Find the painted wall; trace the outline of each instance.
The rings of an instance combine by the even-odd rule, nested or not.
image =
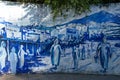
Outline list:
[[[66,22],[61,22],[60,24],[47,27],[43,29],[42,28],[38,29],[37,28],[42,26],[35,26],[31,25],[27,26],[22,26],[15,24],[17,23],[12,22],[7,18],[3,14],[0,18],[0,72],[1,74],[12,73],[27,73],[38,72],[40,73],[45,72],[49,73],[58,72],[81,73],[92,74],[111,74],[120,75],[120,10],[119,3],[114,5],[118,8],[113,10],[113,6],[108,8],[109,10],[108,12],[106,8],[97,8],[100,9],[95,12],[89,12],[89,16],[84,16],[82,17],[80,16],[71,20],[69,20]],[[11,19],[13,17],[7,16]],[[3,4],[3,2],[0,3]]]

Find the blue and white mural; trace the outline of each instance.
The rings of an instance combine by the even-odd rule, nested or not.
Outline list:
[[[95,12],[89,12],[89,15],[80,17],[78,18],[74,18],[71,20],[67,20],[67,22],[62,22],[62,21],[58,24],[50,26],[46,25],[30,25],[28,21],[21,23],[23,21],[14,21],[14,17],[12,21],[9,20],[13,17],[7,16],[11,18],[10,19],[6,18],[7,15],[1,13],[0,20],[0,72],[1,74],[12,73],[29,73],[36,72],[40,73],[45,72],[49,73],[58,72],[82,73],[97,74],[113,74],[120,75],[120,50],[119,52],[120,46],[120,10],[119,3],[114,5],[118,8],[116,9],[115,9],[110,6],[108,11],[104,8],[98,8],[99,10]],[[5,7],[1,1],[0,3],[4,6],[0,6],[1,7]],[[24,25],[22,24],[27,24],[28,22],[28,25]],[[1,12],[2,8],[0,8]],[[19,10],[22,11],[22,9]]]

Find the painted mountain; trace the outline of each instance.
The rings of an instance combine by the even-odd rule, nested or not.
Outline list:
[[[10,22],[8,22],[4,20],[5,19],[0,17],[0,24],[5,24],[3,25],[9,24],[13,24]]]
[[[115,15],[107,12],[103,10],[103,11],[98,12],[91,15],[85,17],[81,19],[77,19],[69,22],[70,23],[77,23],[86,24],[90,22],[91,21],[98,23],[103,23],[108,22],[113,23],[120,24],[120,19],[119,15]]]
[[[79,19],[75,19],[67,23],[59,25],[55,25],[57,26],[61,26],[71,24],[71,23],[76,24],[80,24],[85,25],[91,23],[89,22],[94,22],[96,26],[96,29],[98,29],[98,27],[102,27],[105,32],[106,35],[107,33],[108,39],[115,39],[119,40],[120,38],[120,18],[119,14],[114,14],[107,12],[103,10],[102,11],[95,13],[85,17]]]

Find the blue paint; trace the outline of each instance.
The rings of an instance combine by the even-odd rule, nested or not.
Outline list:
[[[108,66],[109,58],[111,57],[111,53],[110,49],[111,51],[109,43],[106,43],[105,39],[104,41],[104,36],[103,38],[103,41],[102,42],[98,44],[96,53],[96,57],[99,58],[100,58],[100,62],[103,69],[103,72],[107,72],[105,71],[108,70]]]
[[[33,72],[35,68],[39,68],[40,69],[45,68],[45,70],[49,72],[50,71],[55,72],[60,70],[64,70],[62,72],[71,70],[76,71],[84,71],[89,70],[89,67],[92,66],[97,67],[93,65],[96,64],[100,66],[100,69],[99,67],[97,68],[99,72],[98,73],[109,73],[109,71],[107,72],[108,69],[114,70],[119,66],[115,64],[118,60],[120,58],[119,54],[120,42],[120,18],[118,14],[113,14],[103,10],[98,12],[79,19],[75,19],[66,23],[53,26],[49,27],[41,25],[39,25],[33,26],[35,25],[20,26],[20,29],[16,24],[16,26],[13,23],[2,20],[4,22],[0,22],[0,24],[2,24],[6,26],[2,28],[0,28],[0,41],[2,49],[0,51],[0,56],[3,56],[4,59],[0,58],[1,59],[5,61],[2,62],[4,63],[0,62],[0,70],[1,74],[8,73],[8,72],[15,73],[26,73]],[[54,29],[58,29],[57,36],[51,35],[51,33]],[[101,25],[104,23],[113,23],[117,25],[112,25],[108,26],[104,24],[105,25]],[[109,64],[111,57],[113,61],[112,61],[115,66],[113,64],[111,68],[109,68],[110,66]],[[69,24],[75,24],[71,27],[65,27],[63,28],[62,26],[69,26]],[[65,29],[65,32],[62,33],[58,32],[62,29]],[[95,25],[91,25],[90,22],[93,22],[97,24],[97,26]],[[76,27],[77,25],[81,25],[79,27],[82,29],[77,29]],[[8,26],[8,24],[12,26],[10,30]],[[106,42],[104,42],[104,38],[106,38]],[[17,30],[15,30],[15,26],[17,28]],[[17,36],[16,33],[20,33]],[[43,37],[45,40],[42,41]],[[4,54],[1,52],[4,51]],[[61,27],[61,29],[57,28]],[[46,36],[50,36],[48,37],[46,38]],[[9,59],[8,57],[10,57],[10,61]],[[14,58],[16,58],[15,62]],[[115,58],[113,56],[114,54]],[[91,61],[94,60],[94,62]],[[3,44],[4,41],[4,46]]]
[[[98,12],[89,16],[87,16],[81,19],[77,19],[69,22],[70,23],[77,23],[86,24],[90,22],[91,21],[93,21],[97,23],[111,22],[112,24],[112,22],[115,23],[120,24],[120,17],[117,15],[112,14],[107,12],[103,10],[103,11]]]

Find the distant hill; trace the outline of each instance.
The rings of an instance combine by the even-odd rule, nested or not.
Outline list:
[[[90,22],[91,21],[98,23],[108,22],[113,23],[120,24],[120,16],[119,15],[115,15],[110,13],[103,10],[102,11],[92,14],[88,16],[84,17],[80,19],[76,19],[69,22],[70,23],[77,23],[86,24]]]
[[[3,25],[9,24],[13,24],[10,22],[8,22],[3,19],[5,18],[0,17],[0,24],[5,24]]]

